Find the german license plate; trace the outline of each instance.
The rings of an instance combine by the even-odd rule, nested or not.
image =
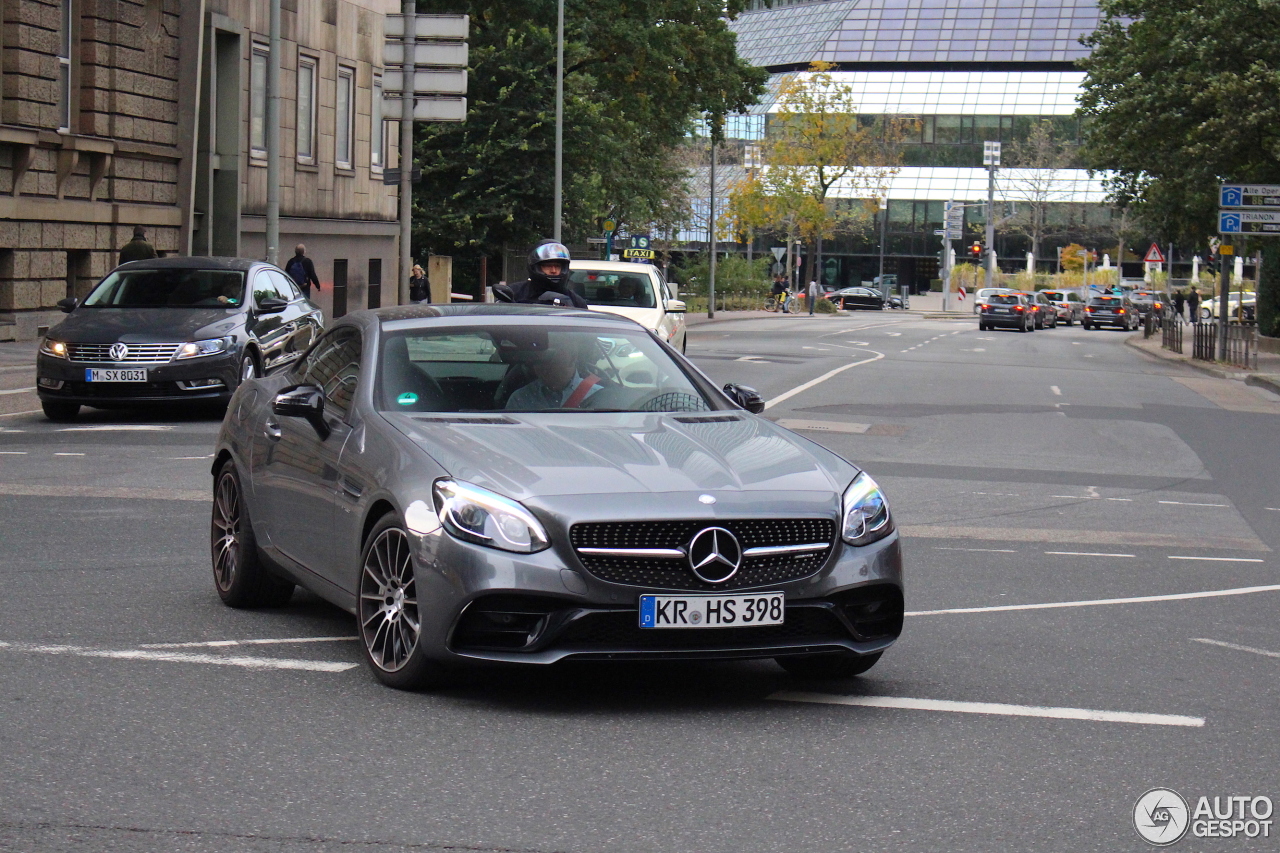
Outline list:
[[[85,373],[85,381],[90,382],[139,382],[144,383],[148,381],[147,369],[94,369],[86,368]]]
[[[995,308],[991,310],[994,313],[1008,313],[1010,309],[1004,308]]]
[[[744,627],[784,624],[785,601],[783,592],[767,592],[736,595],[666,595],[648,594],[640,596],[639,627],[656,629],[689,628]]]

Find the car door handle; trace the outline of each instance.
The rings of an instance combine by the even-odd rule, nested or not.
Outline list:
[[[273,421],[267,421],[264,426],[264,432],[267,438],[273,441],[279,441],[282,437],[282,432],[279,424]]]
[[[342,477],[339,481],[342,490],[349,496],[354,499],[359,499],[363,493],[363,487],[350,481],[346,477]]]

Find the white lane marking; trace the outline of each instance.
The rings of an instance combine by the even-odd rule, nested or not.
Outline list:
[[[0,455],[27,455],[28,452],[24,451],[0,451]]]
[[[1171,555],[1167,559],[1178,560],[1219,561],[1222,562],[1246,562],[1259,563],[1266,562],[1262,559],[1256,558],[1239,558],[1219,557],[1197,556],[1185,556]]]
[[[935,550],[943,550],[954,551],[973,552],[996,553],[1018,553],[1017,549],[993,549],[971,548],[943,547],[935,547]]]
[[[1205,724],[1204,718],[1178,715],[1105,711],[1080,708],[1058,707],[879,696],[848,696],[792,691],[781,691],[768,696],[772,700],[867,707],[921,710],[974,714],[1064,719],[1099,722],[1112,722],[1151,725],[1201,727]]]
[[[846,341],[846,343],[854,346],[863,347],[868,346],[870,342],[858,341]]]
[[[985,341],[993,341],[996,339],[993,337],[977,337],[976,340]]]
[[[140,644],[140,648],[149,649],[169,649],[211,647],[226,647],[242,645],[267,645],[357,641],[360,637],[352,636],[334,636],[330,637],[272,638],[240,640],[221,640],[194,642],[172,643],[148,643]]]
[[[1280,585],[1260,586],[1175,594],[1094,600],[1089,600],[966,608],[959,608],[906,612],[905,616],[923,616],[1047,609],[1070,608],[1103,605],[1157,602],[1231,596],[1267,592],[1280,591]]]
[[[142,650],[115,650],[66,645],[45,645],[0,642],[0,648],[21,652],[76,656],[80,657],[210,664],[263,670],[268,669],[340,672],[355,668],[359,664],[346,662],[239,656],[235,657],[167,651]]]
[[[1192,641],[1207,644],[1213,645],[1235,650],[1249,652],[1267,657],[1280,658],[1280,653],[1221,641],[1203,638],[1192,638]]]
[[[7,390],[0,391],[0,395],[10,395],[23,393],[27,393],[37,390],[33,385],[32,387]]]
[[[1224,505],[1205,503],[1195,503],[1161,500],[1157,503],[1169,505],[1175,505],[1199,507],[1229,508],[1229,505]]]
[[[1091,354],[1087,354],[1083,356],[1089,358],[1091,358],[1095,356]]]
[[[1069,499],[1080,500],[1099,499],[1098,496],[1077,496],[1055,495],[1051,495],[1050,498]]]
[[[1265,509],[1269,511],[1275,511],[1280,512],[1280,508],[1278,508],[1266,507]]]
[[[1053,394],[1061,397],[1062,393],[1059,387],[1053,384],[1050,388]]]
[[[885,354],[877,352],[873,357],[850,363],[836,368],[814,379],[804,383],[766,402],[764,407],[767,409],[809,389],[849,369],[885,358]]]
[[[168,458],[174,460],[201,460],[206,459],[213,458],[213,454],[206,454],[208,455],[195,456],[173,457]]]
[[[87,454],[83,452],[56,452],[52,455],[59,456],[84,456]]]
[[[902,332],[887,332],[889,333],[884,333],[888,336],[894,337],[898,336],[901,336]]]
[[[42,412],[42,410],[25,410],[23,411],[6,413],[0,414],[0,418],[11,417],[33,414],[38,414]],[[8,430],[11,432],[15,432],[20,430]]]
[[[1128,558],[1133,558],[1137,556],[1133,554],[1113,553],[1077,552],[1045,551],[1044,553],[1048,555],[1083,556],[1094,557],[1105,557]]]
[[[1081,343],[1076,341],[1071,341],[1072,345],[1081,345]]]
[[[1105,499],[1109,501],[1126,502],[1134,502],[1133,499],[1124,498],[1120,498],[1111,497]]]
[[[739,362],[760,363],[770,363],[756,356],[749,356],[736,357],[735,361]]]
[[[117,431],[169,431],[174,428],[169,425],[139,424],[108,424],[102,425],[79,426],[59,428],[58,432],[94,432]]]

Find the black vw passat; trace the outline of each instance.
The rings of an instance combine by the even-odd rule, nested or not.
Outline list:
[[[764,407],[758,393],[736,385],[720,390],[670,346],[624,317],[522,305],[405,306],[353,313],[341,319],[287,373],[244,383],[230,403],[216,447],[211,543],[214,584],[227,605],[246,607],[282,604],[297,583],[356,615],[364,656],[378,679],[397,688],[436,684],[452,665],[490,661],[542,665],[566,659],[774,658],[789,671],[807,676],[846,676],[866,671],[901,632],[903,614],[900,542],[886,500],[870,477],[835,454],[754,414]]]
[[[52,420],[72,420],[82,405],[98,407],[194,401],[226,401],[243,380],[262,376],[296,360],[324,326],[320,308],[304,298],[292,280],[275,266],[246,258],[178,257],[131,262],[118,267],[94,288],[81,303],[67,298],[58,304],[70,316],[49,331],[41,345],[37,366],[37,388],[44,412]]]

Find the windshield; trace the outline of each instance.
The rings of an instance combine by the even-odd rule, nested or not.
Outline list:
[[[1043,294],[1049,300],[1057,302],[1062,301],[1066,301],[1066,295],[1060,292],[1054,291],[1044,291]]]
[[[244,296],[244,272],[230,270],[171,269],[145,269],[113,272],[88,295],[83,304],[88,307],[135,308],[218,308],[236,307],[242,304]]]
[[[715,407],[682,369],[647,333],[541,325],[421,329],[388,335],[382,345],[375,400],[382,411],[419,412],[650,411],[707,411]]]
[[[573,269],[570,274],[571,288],[585,298],[589,305],[621,307],[654,308],[657,304],[650,276],[643,270],[635,273],[582,269]]]

